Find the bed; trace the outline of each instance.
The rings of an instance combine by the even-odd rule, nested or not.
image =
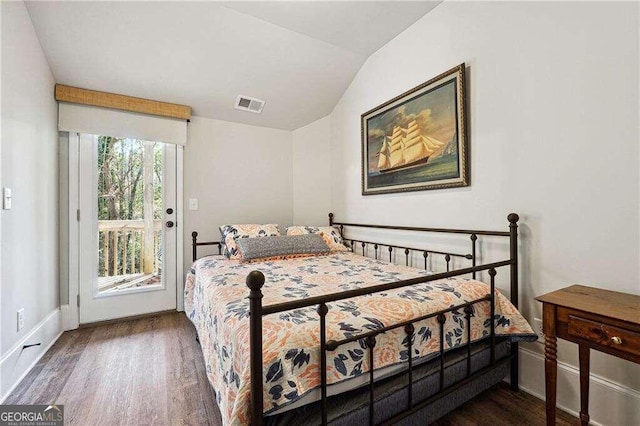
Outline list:
[[[468,233],[471,243],[471,255],[344,239],[351,251],[330,253],[322,256],[244,263],[218,255],[197,258],[197,247],[221,244],[197,242],[197,233],[192,233],[194,263],[187,277],[185,288],[185,309],[198,334],[210,380],[225,424],[285,424],[422,423],[430,421],[500,380],[510,371],[511,386],[517,388],[517,341],[537,338],[517,308],[517,215],[510,214],[510,232],[477,231],[377,226],[334,222],[330,214],[330,225],[337,227],[343,236],[348,227],[398,229],[402,231]],[[476,247],[478,235],[509,237],[510,259],[476,266]],[[511,301],[495,289],[496,269],[510,267]],[[447,272],[433,273],[426,268],[428,256],[444,256]],[[421,252],[426,264],[423,269],[408,266],[411,252]],[[456,270],[449,270],[452,255],[466,260],[472,265]],[[383,256],[404,253],[405,265],[393,264]],[[476,273],[488,271],[490,284],[475,280]]]

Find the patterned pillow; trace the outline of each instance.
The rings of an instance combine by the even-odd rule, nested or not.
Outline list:
[[[325,243],[329,248],[333,252],[339,252],[352,251],[348,247],[341,243],[336,242],[335,236],[331,234],[320,231],[318,235],[322,237]]]
[[[316,234],[304,234],[306,235],[288,236],[278,236],[259,238],[244,238],[236,240],[238,252],[241,256],[242,262],[249,262],[284,259],[311,256],[330,253],[330,249],[325,242],[322,237]]]
[[[249,238],[275,236],[279,236],[280,234],[277,224],[267,224],[263,225],[257,224],[236,224],[232,225],[220,225],[221,241],[224,245],[224,250],[223,254],[230,259],[241,259],[237,249],[236,240],[240,238]]]
[[[292,226],[287,228],[287,235],[320,234],[320,235],[324,234],[329,238],[325,238],[325,241],[330,248],[332,252],[337,251],[349,251],[343,244],[343,240],[338,229],[332,226],[315,227],[305,226]]]

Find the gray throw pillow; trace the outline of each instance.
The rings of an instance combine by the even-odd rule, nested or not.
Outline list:
[[[330,249],[319,234],[306,234],[305,235],[287,236],[274,236],[255,238],[249,238],[237,239],[236,242],[243,262],[255,261],[263,259],[294,257],[299,256],[325,254],[330,253]]]

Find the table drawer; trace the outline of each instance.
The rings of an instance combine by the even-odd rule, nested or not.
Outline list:
[[[602,346],[606,346],[612,348],[632,354],[640,356],[640,334],[633,331],[622,328],[609,325],[605,323],[590,320],[572,315],[568,316],[568,333],[573,337],[589,340]]]

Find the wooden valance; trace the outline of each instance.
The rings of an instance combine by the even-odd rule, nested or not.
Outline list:
[[[56,84],[55,89],[55,101],[88,105],[154,115],[159,116],[189,120],[191,117],[191,108],[188,106],[157,101],[134,97],[91,90]]]

